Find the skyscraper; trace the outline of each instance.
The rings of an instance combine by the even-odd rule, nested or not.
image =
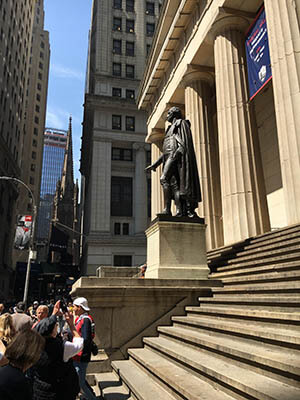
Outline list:
[[[67,142],[67,131],[50,128],[46,128],[44,135],[44,140],[43,159],[40,198],[40,202],[38,216],[37,232],[36,237],[39,242],[48,240],[49,234],[50,222],[52,218],[52,208],[58,180],[61,180],[62,173]]]
[[[150,147],[145,144],[146,128],[146,113],[138,111],[135,101],[140,81],[143,75],[145,63],[152,41],[162,1],[157,0],[147,1],[121,0],[93,0],[89,47],[86,94],[85,98],[81,166],[82,180],[82,194],[85,238],[83,247],[82,272],[86,274],[94,274],[96,268],[100,265],[130,266],[144,263],[146,258],[146,242],[144,232],[148,224],[148,190],[150,177],[144,171],[147,162],[150,158]]]
[[[25,131],[25,102],[28,79],[32,29],[34,16],[34,0],[20,0],[16,1],[0,1],[0,53],[1,57],[0,68],[0,176],[13,176],[21,179],[21,170],[22,148]],[[14,234],[16,201],[19,193],[18,187],[12,182],[0,180],[0,295],[8,297],[10,278],[13,272],[12,265],[12,246]]]
[[[39,0],[35,2],[35,9],[30,52],[28,76],[28,85],[25,98],[25,134],[23,140],[21,170],[21,179],[32,191],[36,204],[39,205],[39,199],[41,179],[44,135],[47,97],[49,69],[50,48],[49,41],[49,32],[44,30],[44,0]],[[20,187],[16,208],[16,213],[20,215],[33,214],[32,204],[28,196],[28,192],[24,187]],[[13,249],[13,266],[17,261],[26,262],[28,257],[28,252]]]

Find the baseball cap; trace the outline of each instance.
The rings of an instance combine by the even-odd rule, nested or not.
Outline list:
[[[82,297],[79,297],[75,299],[73,303],[75,305],[82,307],[85,311],[89,311],[91,309],[88,306],[88,302],[86,298]]]

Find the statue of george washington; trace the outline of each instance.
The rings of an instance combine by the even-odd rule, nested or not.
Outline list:
[[[193,217],[196,215],[195,210],[201,200],[201,194],[198,171],[189,121],[182,118],[181,110],[177,107],[171,107],[167,114],[167,119],[171,124],[167,129],[163,143],[163,153],[159,159],[145,169],[155,171],[158,166],[163,163],[163,170],[160,180],[163,190],[165,207],[161,214],[171,215],[171,201],[174,200],[176,207],[176,216],[186,216]]]

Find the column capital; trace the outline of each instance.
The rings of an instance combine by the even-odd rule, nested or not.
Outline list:
[[[208,83],[211,87],[213,85],[215,81],[214,74],[214,68],[206,66],[189,64],[186,69],[182,82],[182,86],[185,88],[190,84],[193,82],[198,81],[204,81]]]
[[[137,151],[139,151],[146,150],[147,146],[145,143],[143,143],[135,142],[134,144],[133,142],[132,148]]]
[[[250,23],[248,19],[244,17],[240,16],[229,15],[222,17],[215,22],[212,26],[208,35],[208,37],[210,41],[214,41],[217,37],[229,31],[240,31],[243,35],[248,27],[249,27]]]

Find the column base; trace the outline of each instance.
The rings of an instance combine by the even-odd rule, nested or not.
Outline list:
[[[185,217],[175,217],[159,214],[146,231],[147,241],[147,269],[145,274],[145,278],[167,279],[208,279],[208,275],[210,271],[207,265],[207,261],[205,237],[205,232],[206,226],[203,219],[198,217],[191,218]]]

